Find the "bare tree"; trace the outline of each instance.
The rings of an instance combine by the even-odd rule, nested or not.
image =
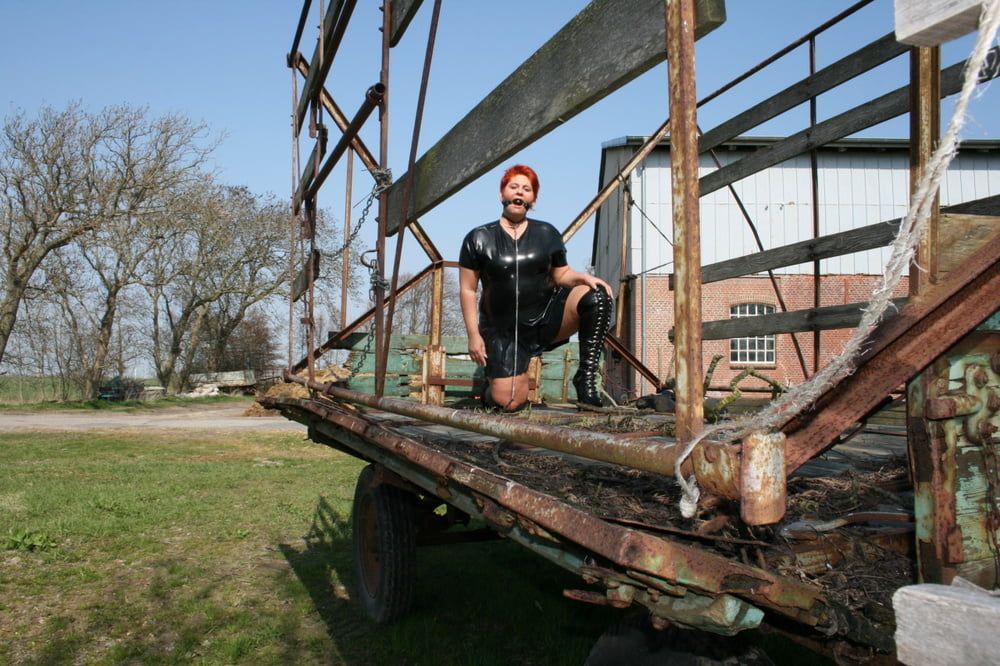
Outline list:
[[[250,307],[278,293],[286,284],[288,214],[285,206],[258,197],[241,188],[223,188],[207,186],[191,192],[186,210],[174,220],[180,232],[153,250],[145,263],[145,287],[152,305],[152,355],[158,378],[170,393],[183,388],[201,341],[209,337],[225,342],[245,316]],[[208,329],[214,321],[215,331]]]
[[[60,111],[45,107],[34,120],[19,112],[4,119],[0,143],[0,234],[3,238],[3,257],[0,267],[0,357],[1,361],[28,284],[43,261],[51,253],[114,221],[133,222],[151,211],[165,212],[177,190],[197,173],[211,149],[200,144],[204,128],[176,115],[150,119],[145,109],[126,106],[110,107],[94,115],[83,110],[75,103]]]

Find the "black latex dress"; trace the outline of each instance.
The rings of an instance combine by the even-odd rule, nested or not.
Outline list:
[[[567,265],[566,252],[560,233],[550,223],[534,220],[524,220],[527,227],[517,242],[502,229],[498,221],[475,228],[468,233],[462,245],[459,264],[478,273],[483,288],[479,308],[479,328],[486,345],[487,360],[486,375],[491,378],[512,376],[525,372],[531,357],[555,346],[562,341],[555,341],[561,322],[568,290],[558,287],[551,278],[551,269]]]

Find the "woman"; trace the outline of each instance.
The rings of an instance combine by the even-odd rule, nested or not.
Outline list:
[[[536,173],[529,166],[515,165],[506,170],[500,181],[501,216],[498,220],[473,229],[463,241],[460,257],[460,302],[467,331],[470,357],[485,369],[489,384],[484,400],[487,405],[513,411],[522,408],[527,400],[529,386],[527,371],[530,358],[564,343],[575,332],[579,331],[580,356],[579,369],[573,380],[579,403],[600,407],[602,402],[595,385],[604,337],[614,320],[610,285],[597,277],[572,270],[567,264],[565,247],[559,232],[551,224],[526,217],[538,197],[539,183]],[[481,281],[484,287],[477,313],[476,305],[477,287]]]

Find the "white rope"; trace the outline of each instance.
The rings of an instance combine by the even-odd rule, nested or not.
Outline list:
[[[939,183],[957,151],[957,136],[965,124],[967,108],[989,50],[1000,25],[1000,0],[983,0],[979,36],[967,63],[963,85],[947,130],[934,153],[911,200],[908,211],[891,246],[892,252],[883,274],[882,282],[875,290],[858,326],[841,354],[808,380],[784,394],[758,413],[706,427],[699,435],[687,443],[675,464],[675,475],[683,493],[680,503],[681,514],[689,518],[694,517],[700,493],[694,475],[686,481],[681,472],[682,464],[701,441],[709,437],[722,441],[741,439],[751,432],[770,430],[808,408],[827,390],[855,371],[858,356],[864,351],[863,345],[891,305],[892,293],[912,261],[918,244],[926,229]]]

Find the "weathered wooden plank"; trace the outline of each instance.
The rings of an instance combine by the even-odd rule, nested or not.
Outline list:
[[[822,93],[906,52],[909,48],[896,41],[894,33],[890,33],[868,45],[742,112],[703,134],[699,141],[699,152],[706,152],[739,135]]]
[[[392,47],[396,46],[415,15],[422,4],[422,0],[390,0],[390,21],[391,25],[389,42]]]
[[[848,304],[777,313],[752,317],[744,317],[704,322],[703,327],[703,339],[713,340],[796,332],[838,329],[855,327],[860,321],[863,308],[867,307],[868,303],[852,303]],[[892,299],[897,308],[905,304],[906,299]]]
[[[311,261],[305,265],[296,277],[293,283],[291,297],[293,302],[298,301],[301,296],[308,290],[310,281],[310,272],[313,280],[319,277],[320,263],[320,252],[314,249],[311,257]]]
[[[702,282],[706,283],[744,276],[784,267],[835,257],[885,246],[892,242],[900,224],[900,217],[893,220],[783,246],[744,256],[707,265],[702,267]],[[997,215],[1000,211],[1000,194],[943,208],[942,213],[971,216]],[[943,238],[938,241],[946,252],[950,242],[959,242],[954,238]]]
[[[1000,650],[1000,597],[983,590],[967,589],[953,585],[922,584],[903,587],[894,592],[893,599],[896,621],[895,639],[898,659],[909,666],[982,665],[995,664]]]
[[[976,29],[984,0],[894,0],[894,13],[895,31],[900,42],[922,47],[930,47],[939,45]]]
[[[975,215],[943,213],[940,218],[938,233],[939,249],[937,279],[954,269],[972,253],[1000,232],[1000,216],[992,215]]]
[[[407,217],[415,219],[510,156],[666,58],[665,6],[662,0],[595,0],[522,64],[419,159],[414,167],[414,185]],[[702,36],[725,21],[724,0],[697,0],[696,35]],[[388,193],[388,233],[395,233],[401,222],[404,175],[393,184]]]
[[[740,160],[724,166],[700,179],[700,194],[703,196],[751,175],[813,149],[901,115],[909,110],[909,87],[905,86],[790,136],[767,147],[753,152]],[[941,71],[940,89],[942,98],[955,93],[960,89],[965,62],[963,61]],[[1000,47],[993,47],[987,60],[995,65],[980,76],[980,81],[989,80],[1000,74]]]

